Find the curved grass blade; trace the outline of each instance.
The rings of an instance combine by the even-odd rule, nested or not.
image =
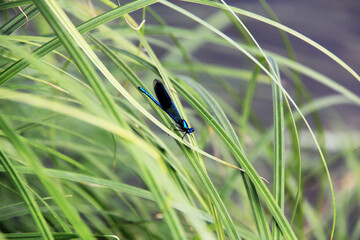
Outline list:
[[[157,0],[137,0],[105,13],[98,16],[78,26],[79,33],[85,33],[92,30],[97,27],[105,23],[113,20],[125,14],[142,8],[155,3]],[[21,59],[15,63],[10,66],[2,72],[0,74],[0,86],[17,74],[19,72],[31,64],[31,62],[27,62],[26,59]],[[44,56],[52,51],[62,45],[62,44],[59,38],[56,38],[38,48],[32,53],[36,57],[40,57]]]
[[[279,23],[269,19],[253,13],[234,7],[230,7],[232,11],[239,14],[247,17],[252,18],[270,25],[282,30],[302,40],[322,52],[336,62],[348,72],[356,79],[360,82],[360,77],[352,68],[339,58],[328,50],[319,44],[300,33]],[[182,0],[188,2],[201,4],[222,9],[229,9],[222,4],[206,0]]]

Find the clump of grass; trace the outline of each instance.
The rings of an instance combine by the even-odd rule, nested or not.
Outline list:
[[[335,152],[325,144],[329,130],[325,130],[319,111],[325,109],[332,115],[337,104],[360,104],[359,97],[332,79],[299,62],[288,38],[290,33],[328,56],[356,79],[360,78],[350,67],[325,48],[300,33],[281,24],[265,1],[259,1],[269,14],[269,18],[228,5],[223,1],[189,0],[187,4],[150,0],[137,0],[120,6],[105,0],[99,2],[61,1],[19,1],[0,3],[3,14],[0,30],[1,63],[0,82],[1,114],[0,118],[1,140],[0,156],[1,168],[1,239],[41,238],[46,239],[94,239],[98,238],[131,239],[304,239],[352,238],[359,232],[359,223],[348,232],[345,222],[352,219],[351,213],[357,206],[352,199],[358,199],[354,171],[358,168],[356,139],[345,141]],[[180,133],[173,131],[171,120],[162,110],[137,91],[139,86],[150,90],[153,78],[161,78],[182,115],[196,130],[194,134],[182,139]],[[243,22],[245,16],[279,29],[287,56],[282,56],[261,47]],[[333,187],[331,175],[341,173],[338,169],[328,167],[338,163],[341,158],[350,168],[342,168],[356,192],[351,193]],[[334,96],[313,97],[301,80],[305,76],[338,92]],[[229,56],[247,63],[236,67],[218,60],[211,64],[201,60],[204,49],[219,59]],[[180,19],[191,21],[192,29],[169,24],[164,9]],[[202,7],[206,12],[212,6],[212,14],[203,19],[188,10],[188,6]],[[329,122],[342,131],[344,139],[351,139],[350,130],[338,124],[338,115]],[[226,35],[224,30],[231,27],[239,36]],[[259,115],[258,107],[267,111]]]

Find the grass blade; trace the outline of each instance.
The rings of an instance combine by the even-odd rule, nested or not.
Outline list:
[[[285,171],[284,148],[284,120],[283,101],[281,89],[272,81],[273,93],[273,100],[274,122],[274,137],[275,135],[274,144],[274,181],[273,192],[275,200],[283,213],[284,211],[284,204],[285,200],[284,196],[285,194]],[[273,222],[273,230],[272,235],[273,239],[281,239],[281,232],[276,222]],[[275,69],[275,73],[280,78],[278,67],[276,63],[270,58],[270,63],[272,64],[272,68]]]
[[[22,178],[17,172],[10,160],[6,156],[2,150],[0,150],[0,157],[1,163],[9,177],[15,184],[24,200],[24,201],[30,212],[35,222],[38,227],[40,232],[43,239],[54,239],[51,233],[50,229],[43,216],[36,202],[29,191],[27,185]],[[5,133],[8,125],[5,121],[0,114],[0,125],[1,129],[5,128]]]

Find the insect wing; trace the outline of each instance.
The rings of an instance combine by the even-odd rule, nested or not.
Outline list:
[[[158,101],[149,93],[143,88],[142,87],[138,87],[139,90],[145,94],[156,104],[162,109],[164,110],[164,109]]]
[[[156,79],[154,81],[154,90],[160,105],[165,112],[172,118],[175,119],[173,120],[181,126],[182,118],[176,107],[173,102],[165,88],[161,81],[160,81]]]

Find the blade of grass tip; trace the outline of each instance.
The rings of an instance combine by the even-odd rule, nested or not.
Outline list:
[[[273,95],[273,101],[274,123],[274,181],[273,192],[275,200],[283,213],[284,211],[285,182],[285,172],[284,149],[284,120],[283,101],[281,89],[278,86],[274,81],[272,81]],[[273,230],[272,235],[273,239],[281,239],[281,231],[275,220],[273,223]],[[278,67],[276,63],[270,58],[269,58],[271,65],[280,80],[280,75]]]
[[[47,176],[42,166],[42,164],[36,155],[32,151],[19,137],[16,133],[10,126],[4,118],[0,114],[0,126],[8,138],[27,163],[29,163],[31,167],[34,171],[39,179],[51,196],[53,196],[57,204],[72,224],[72,225],[80,236],[85,239],[94,239],[90,231],[86,225],[81,219],[76,210],[67,200],[59,190],[58,186]],[[52,237],[47,239],[53,239]]]
[[[39,207],[31,194],[28,189],[25,182],[22,178],[18,173],[11,162],[0,148],[0,160],[7,174],[9,174],[9,178],[13,181],[15,185],[18,189],[25,203],[29,210],[32,217],[37,225],[40,232],[40,236],[45,239],[50,239],[48,240],[54,239],[52,235],[49,227],[45,220]],[[0,115],[0,123],[1,129],[3,129],[2,125],[4,124],[4,120]]]

